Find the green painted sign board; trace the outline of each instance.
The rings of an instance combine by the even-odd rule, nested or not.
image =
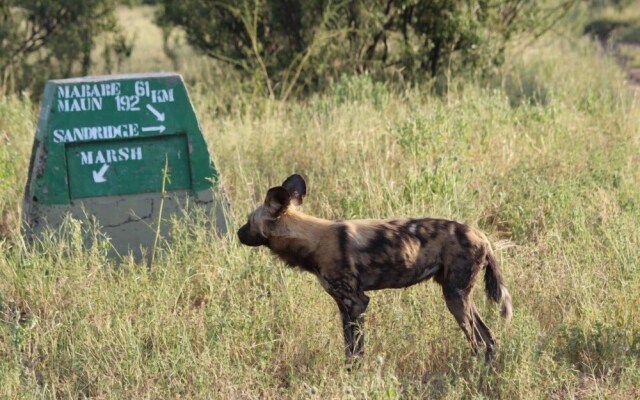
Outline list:
[[[69,193],[71,199],[88,197],[160,191],[164,179],[165,190],[188,189],[192,188],[191,171],[188,152],[188,143],[186,135],[168,135],[159,140],[155,138],[132,139],[125,142],[103,142],[92,144],[74,144],[66,147],[66,153]],[[168,175],[162,174],[166,162]]]
[[[146,198],[150,201],[158,200],[162,190],[174,195],[176,208],[169,207],[170,214],[189,200],[215,206],[217,214],[216,225],[221,232],[227,228],[222,215],[224,199],[216,196],[218,174],[212,161],[181,75],[169,73],[148,74],[90,77],[50,81],[46,84],[32,156],[28,182],[25,194],[25,219],[28,224],[38,226],[44,218],[48,225],[56,225],[63,216],[65,208],[73,214],[82,208],[84,213],[94,207],[106,225],[113,225],[111,219],[134,222]],[[137,245],[146,243],[131,243],[130,239],[121,248],[133,249]],[[109,198],[115,206],[110,214],[103,210],[109,203]]]

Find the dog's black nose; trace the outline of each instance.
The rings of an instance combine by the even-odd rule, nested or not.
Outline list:
[[[237,234],[239,239],[241,243],[245,245],[254,247],[258,246],[267,245],[269,240],[260,234],[253,235],[251,234],[249,224],[245,224],[244,226],[239,229]]]
[[[240,228],[237,233],[238,238],[241,243],[244,244],[245,244],[247,238],[248,232],[248,225],[245,224],[245,225]]]

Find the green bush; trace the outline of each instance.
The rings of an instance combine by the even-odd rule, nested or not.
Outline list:
[[[623,30],[627,30],[632,26],[634,21],[625,18],[599,17],[601,18],[596,18],[586,24],[583,32],[600,40],[607,40],[617,32]]]
[[[97,37],[103,33],[112,33],[112,42],[106,46],[112,46],[116,52],[123,51],[122,43],[126,41],[120,31],[115,16],[116,0],[0,0],[0,92],[6,93],[35,88],[49,78],[67,77],[73,75],[87,75],[92,65],[91,53],[95,46]],[[130,51],[125,42],[124,51]]]
[[[345,74],[357,74],[368,72],[373,76],[387,79],[393,77],[410,82],[468,72],[484,72],[503,62],[506,43],[519,32],[528,32],[537,36],[551,27],[576,4],[576,0],[548,0],[532,2],[521,0],[490,1],[486,0],[440,0],[427,2],[414,0],[351,0],[340,2],[324,0],[224,0],[213,3],[200,0],[162,0],[157,22],[166,27],[177,26],[185,29],[189,43],[211,57],[243,71],[271,95],[288,96],[296,91],[317,89]]]

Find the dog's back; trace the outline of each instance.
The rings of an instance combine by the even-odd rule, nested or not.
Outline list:
[[[466,225],[451,221],[430,218],[414,219],[405,218],[385,220],[354,220],[337,222],[335,227],[345,263],[359,276],[363,290],[371,290],[406,287],[433,277],[441,283],[450,275],[458,270],[474,278],[482,267],[487,254],[491,251],[489,243],[484,235],[477,230]]]

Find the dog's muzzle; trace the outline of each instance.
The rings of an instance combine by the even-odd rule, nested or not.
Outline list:
[[[239,239],[242,244],[249,246],[255,247],[269,244],[268,243],[268,239],[260,234],[251,234],[249,224],[246,224],[240,228],[237,233]]]

